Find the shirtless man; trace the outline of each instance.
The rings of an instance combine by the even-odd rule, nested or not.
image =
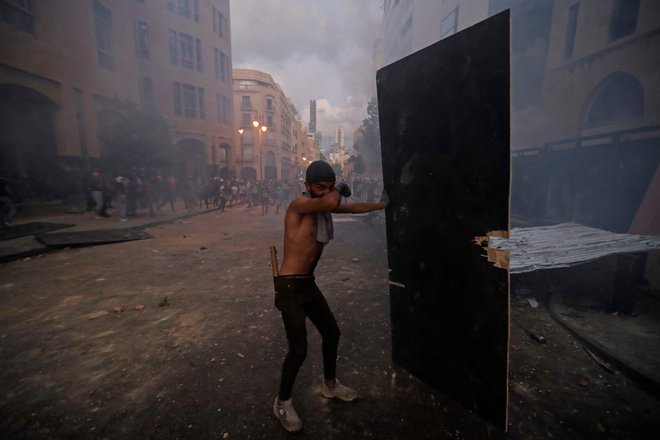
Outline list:
[[[305,185],[307,192],[293,200],[288,206],[285,216],[284,249],[282,265],[275,283],[275,305],[281,312],[289,346],[282,369],[280,387],[273,408],[275,415],[288,432],[299,432],[302,428],[302,422],[293,408],[291,394],[297,373],[306,356],[307,350],[306,317],[310,320],[321,334],[324,371],[321,383],[321,394],[325,397],[351,401],[357,398],[357,392],[339,382],[335,377],[337,352],[340,332],[335,319],[322,293],[316,285],[313,273],[321,256],[324,247],[333,237],[333,231],[331,213],[366,213],[384,208],[384,203],[376,202],[342,203],[340,199],[351,195],[349,187],[344,183],[335,183],[335,173],[330,165],[322,161],[314,161],[307,168]]]

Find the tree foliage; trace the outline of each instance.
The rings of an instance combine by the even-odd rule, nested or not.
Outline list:
[[[103,146],[102,155],[102,161],[106,170],[121,173],[131,169],[172,169],[176,162],[176,156],[172,140],[171,130],[166,120],[158,114],[139,110],[133,103],[120,103],[114,111],[105,115],[105,119],[101,121],[101,126],[99,136]]]
[[[369,102],[367,106],[367,113],[368,117],[363,120],[361,127],[361,137],[356,143],[355,147],[363,163],[365,172],[372,174],[381,174],[382,170],[379,119],[377,99],[374,97]]]
[[[342,176],[343,170],[343,168],[341,164],[337,163],[330,163],[331,166],[335,172],[336,176]]]
[[[351,157],[353,164],[353,170],[355,173],[362,174],[366,172],[366,167],[364,159],[362,155],[357,155]]]

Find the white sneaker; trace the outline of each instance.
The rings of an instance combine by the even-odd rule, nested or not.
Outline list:
[[[286,401],[282,401],[278,406],[276,397],[273,407],[274,414],[278,419],[285,430],[291,433],[299,432],[302,428],[302,422],[293,407],[291,398]]]
[[[326,386],[323,376],[321,378],[321,395],[326,398],[337,398],[341,400],[349,402],[355,400],[358,396],[357,391],[340,383],[339,380],[335,379],[335,388],[330,388]]]

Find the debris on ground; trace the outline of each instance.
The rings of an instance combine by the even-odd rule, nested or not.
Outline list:
[[[87,318],[91,320],[100,318],[109,314],[109,312],[107,311],[100,311],[92,313],[88,315],[87,314]]]
[[[529,331],[529,336],[536,341],[542,344],[546,343],[546,338],[542,335],[541,334],[534,331]]]
[[[585,347],[582,348],[587,352],[587,353],[597,364],[608,372],[608,373],[613,374],[615,372],[610,363],[603,360],[591,351]]]

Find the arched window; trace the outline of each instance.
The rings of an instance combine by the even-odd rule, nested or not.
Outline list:
[[[640,118],[643,114],[644,100],[644,93],[643,88],[639,81],[633,76],[627,73],[618,72],[609,76],[603,80],[596,86],[592,101],[589,106],[585,122],[587,126],[601,125],[610,123],[619,122]]]
[[[228,153],[230,149],[230,145],[226,143],[222,143],[219,147],[219,159],[220,163],[222,163],[226,164],[228,160]]]
[[[269,151],[268,151],[266,155],[266,166],[271,167],[275,166],[275,156],[273,152]]]

